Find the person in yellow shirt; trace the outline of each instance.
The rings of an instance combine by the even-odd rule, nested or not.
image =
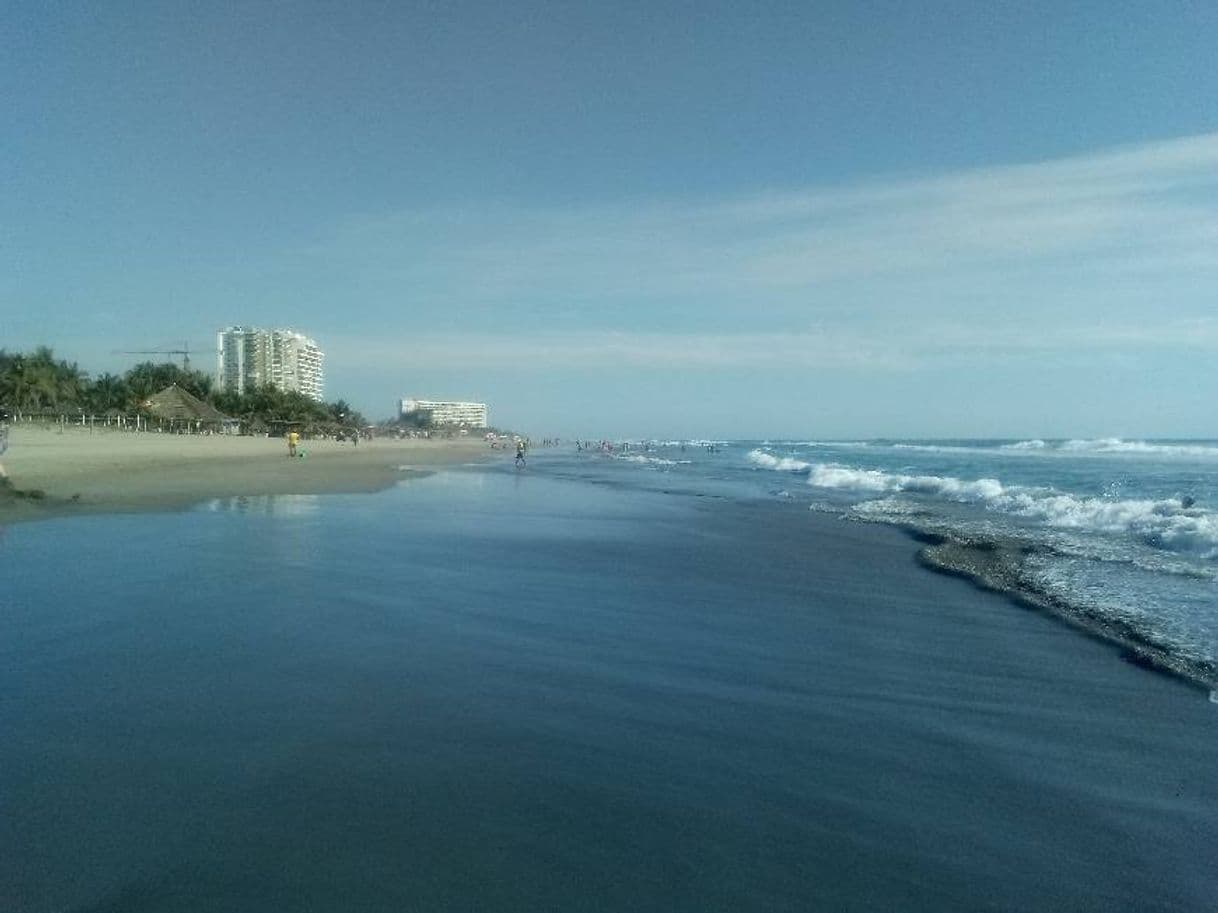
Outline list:
[[[288,456],[293,457],[297,456],[297,448],[299,441],[299,434],[294,430],[289,432],[287,436],[288,450]]]

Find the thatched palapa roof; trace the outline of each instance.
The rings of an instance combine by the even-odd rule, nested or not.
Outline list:
[[[196,422],[220,425],[234,420],[220,412],[209,404],[199,399],[175,384],[170,386],[153,395],[140,405],[155,417],[163,419]]]

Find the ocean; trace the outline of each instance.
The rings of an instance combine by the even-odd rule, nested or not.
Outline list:
[[[894,524],[945,542],[929,552],[927,563],[966,574],[989,586],[1044,606],[1097,634],[1119,640],[1146,661],[1169,668],[1212,690],[1218,687],[1218,441],[1018,440],[731,442],[636,442],[614,447],[611,457],[665,473],[663,487],[681,480],[739,496],[788,498],[802,505],[853,520]]]
[[[415,479],[379,494],[221,499],[181,512],[73,517],[12,526],[0,535],[0,906],[4,911],[402,911],[1211,910],[1218,895],[1218,707],[1210,698],[1215,647],[1215,444],[1211,442],[711,442],[669,441],[536,449],[519,471],[509,455]]]

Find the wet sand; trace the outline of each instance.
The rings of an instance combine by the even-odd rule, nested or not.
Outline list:
[[[180,508],[209,498],[251,495],[368,492],[385,489],[409,474],[487,457],[486,444],[479,439],[362,441],[359,446],[327,440],[301,442],[302,458],[290,459],[284,438],[206,436],[14,427],[3,463],[11,486],[0,499],[0,522],[8,523],[80,512],[106,512]]]
[[[1116,649],[954,577],[928,573],[914,561],[915,544],[893,527],[847,522],[782,502],[739,503],[552,478],[542,455],[521,473],[505,461],[484,471],[440,473],[371,498],[284,499],[185,514],[123,515],[23,526],[0,539],[8,603],[0,622],[0,788],[0,909],[15,913],[258,910],[733,913],[810,911],[1211,913],[1218,890],[1218,706],[1178,680],[1122,661]]]

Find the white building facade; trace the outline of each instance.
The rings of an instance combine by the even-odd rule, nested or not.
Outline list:
[[[217,332],[217,359],[216,382],[218,388],[227,392],[248,393],[266,385],[285,391],[295,391],[321,402],[324,394],[324,354],[313,339],[291,329],[264,329],[251,327],[233,326]]]
[[[475,428],[484,428],[488,426],[488,406],[484,403],[448,401],[436,401],[411,398],[402,398],[400,402],[400,416],[405,417],[416,417],[422,413],[430,416],[430,422],[434,425],[463,425]]]

